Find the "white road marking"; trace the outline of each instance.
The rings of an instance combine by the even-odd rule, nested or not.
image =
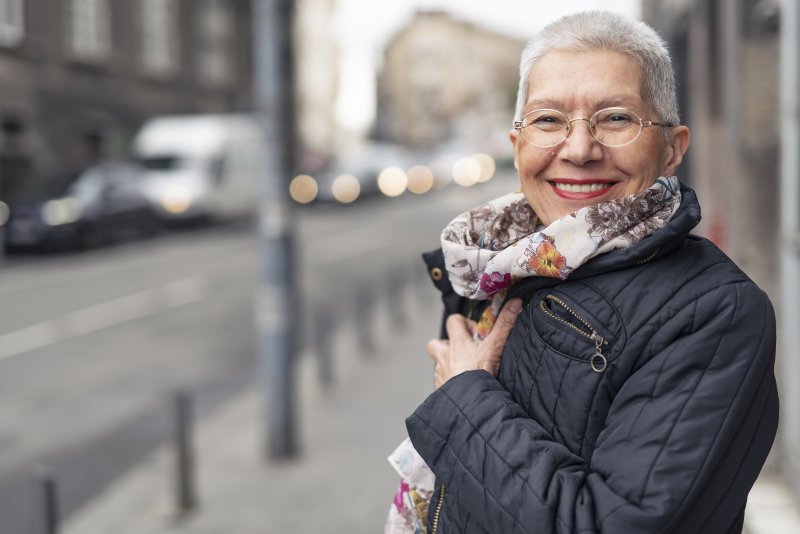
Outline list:
[[[59,269],[55,270],[50,262],[42,261],[16,267],[10,271],[3,272],[0,265],[0,296],[52,286],[57,286],[90,280],[106,276],[122,276],[135,275],[136,270],[147,269],[157,269],[161,266],[174,263],[191,264],[207,258],[226,258],[238,252],[251,250],[253,246],[253,236],[249,235],[235,239],[211,250],[190,251],[182,256],[176,255],[182,251],[174,248],[176,244],[165,241],[146,254],[142,254],[140,249],[122,250],[112,256],[113,248],[102,261],[92,263],[91,259],[82,256],[59,258]],[[166,251],[172,255],[163,254],[168,247],[174,247]],[[188,242],[179,245],[192,244]]]
[[[195,276],[174,281],[157,288],[144,290],[71,312],[60,317],[39,323],[14,331],[0,335],[0,361],[70,339],[168,310],[191,304],[202,300],[208,296],[208,282],[205,278]]]

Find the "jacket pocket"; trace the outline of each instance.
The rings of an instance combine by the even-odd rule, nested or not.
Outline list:
[[[581,284],[572,291],[563,290],[539,292],[533,314],[533,326],[536,333],[543,342],[559,355],[586,363],[595,372],[602,373],[620,352],[626,338],[622,321],[615,308],[606,298],[589,287]]]

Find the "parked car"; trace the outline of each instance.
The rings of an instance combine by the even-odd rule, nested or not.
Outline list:
[[[10,193],[6,201],[9,213],[5,233],[5,245],[7,249],[29,248],[52,249],[78,249],[157,233],[161,225],[149,202],[140,189],[141,166],[126,162],[104,162],[87,169],[71,179],[32,180]]]
[[[165,221],[207,220],[214,221],[244,218],[253,214],[257,208],[259,182],[266,176],[263,154],[265,141],[258,123],[247,115],[178,115],[157,117],[144,124],[134,139],[134,152],[145,169],[141,187],[157,213]]]

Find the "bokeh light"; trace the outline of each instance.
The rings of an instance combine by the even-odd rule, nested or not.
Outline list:
[[[161,203],[165,211],[172,214],[180,214],[188,211],[191,206],[193,201],[191,193],[185,188],[176,186],[166,191],[162,200]]]
[[[345,204],[353,202],[359,197],[361,188],[358,180],[355,176],[348,174],[342,174],[335,178],[331,185],[331,192],[334,198],[339,202]]]
[[[470,187],[477,183],[481,175],[481,168],[478,162],[474,159],[470,157],[464,157],[456,161],[452,170],[453,180],[459,185],[465,187]]]
[[[397,167],[389,167],[382,170],[378,177],[378,189],[385,195],[391,197],[396,197],[402,194],[406,190],[408,183],[406,173],[401,169]]]
[[[309,203],[316,199],[319,191],[318,185],[316,181],[312,176],[306,174],[302,174],[294,177],[291,181],[289,187],[289,192],[292,199],[297,202],[303,204]]]
[[[54,226],[73,223],[79,220],[82,214],[82,210],[79,202],[74,198],[68,197],[63,199],[51,200],[45,203],[42,207],[42,218],[47,225]]]
[[[8,220],[10,214],[10,210],[7,204],[1,201],[0,202],[0,227],[4,226]]]
[[[472,159],[476,161],[480,168],[480,175],[477,182],[487,182],[495,175],[496,169],[494,158],[484,153],[477,153],[472,156]]]
[[[428,192],[434,185],[434,176],[431,170],[427,167],[423,165],[415,165],[407,171],[408,190],[415,194],[423,194]]]

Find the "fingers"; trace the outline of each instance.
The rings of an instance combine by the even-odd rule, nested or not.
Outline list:
[[[441,358],[447,352],[449,345],[448,341],[443,339],[432,339],[428,341],[426,346],[426,350],[429,355],[432,359],[437,360]]]
[[[507,302],[500,312],[495,323],[486,339],[491,341],[494,344],[504,345],[505,341],[516,321],[522,309],[522,300],[519,298],[513,298]]]
[[[449,339],[454,340],[467,339],[472,337],[472,336],[469,326],[468,319],[461,315],[457,314],[449,315],[446,320],[445,326]]]

